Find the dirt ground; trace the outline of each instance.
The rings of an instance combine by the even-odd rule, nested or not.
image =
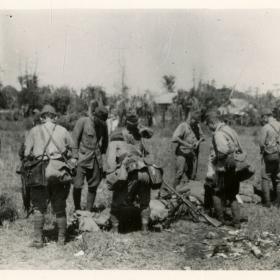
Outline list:
[[[280,247],[276,246],[267,256],[259,259],[249,252],[239,258],[227,258],[217,257],[207,258],[207,247],[205,239],[208,233],[212,232],[221,237],[217,239],[217,245],[226,232],[221,228],[216,229],[204,223],[196,223],[186,220],[181,220],[173,223],[170,229],[159,232],[150,232],[146,234],[139,232],[133,232],[125,234],[115,234],[108,232],[87,233],[68,242],[64,248],[58,247],[54,241],[54,228],[52,214],[48,214],[45,234],[47,238],[47,246],[39,250],[28,247],[33,228],[32,223],[32,216],[25,220],[21,204],[20,187],[20,181],[15,172],[18,161],[17,151],[22,136],[22,132],[1,132],[2,147],[0,167],[1,177],[0,187],[1,193],[7,192],[14,200],[19,211],[19,219],[13,223],[5,222],[0,228],[0,269],[111,269],[186,270],[199,270],[203,269],[216,270],[225,270],[276,269],[280,269]],[[241,210],[248,215],[249,222],[242,226],[250,236],[266,231],[276,234],[280,234],[279,210],[275,208],[266,209],[258,205],[244,205]],[[154,155],[156,161],[160,162],[164,166],[166,181],[172,182],[174,171],[174,158],[173,154],[174,148],[167,137],[158,134],[149,143],[151,153]],[[255,130],[242,131],[241,141],[248,153],[249,159],[254,165],[257,171],[252,183],[257,183],[259,179],[260,161],[258,148],[255,142]],[[203,180],[206,169],[206,160],[210,143],[209,138],[201,147],[199,173],[198,179]],[[69,215],[74,211],[71,196],[68,197],[68,211]],[[99,191],[98,197],[102,200],[106,195]],[[85,254],[78,256],[74,256],[81,251]]]

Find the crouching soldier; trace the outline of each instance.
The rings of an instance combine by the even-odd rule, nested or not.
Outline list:
[[[264,206],[270,207],[271,205],[270,186],[270,182],[272,182],[273,188],[274,197],[279,208],[280,204],[280,171],[279,166],[280,160],[279,156],[280,146],[280,124],[277,120],[273,118],[271,109],[265,109],[262,113],[263,126],[260,133],[260,150],[263,158],[262,163],[261,178],[262,176],[262,187],[264,202]]]
[[[86,209],[88,211],[92,211],[96,196],[97,188],[102,178],[102,157],[106,152],[108,144],[108,130],[105,122],[108,116],[107,108],[103,107],[94,107],[92,102],[89,109],[89,114],[87,117],[83,117],[78,120],[73,131],[73,136],[75,147],[78,151],[78,164],[76,177],[74,179],[73,199],[74,201],[75,210],[81,210],[81,194],[84,183],[84,179],[86,179],[88,186]]]
[[[67,173],[66,169],[70,162],[75,166],[76,160],[72,155],[71,151],[73,147],[73,141],[68,131],[55,123],[57,115],[54,108],[49,105],[45,105],[41,113],[41,124],[37,125],[31,129],[26,138],[24,151],[25,163],[27,170],[27,182],[30,186],[30,197],[34,212],[34,239],[31,246],[38,248],[43,247],[43,230],[48,203],[51,202],[52,209],[56,216],[56,220],[58,229],[58,244],[63,245],[65,241],[66,228],[67,224],[66,217],[66,200],[69,193],[71,177],[69,178],[71,172]],[[69,160],[66,166],[66,160]],[[64,175],[67,175],[67,181]]]
[[[111,139],[109,144],[107,161],[108,166],[107,175],[107,184],[113,192],[113,196],[111,208],[111,212],[112,232],[118,232],[122,210],[129,206],[133,206],[137,201],[140,209],[142,228],[143,231],[147,231],[150,213],[149,202],[150,204],[152,182],[149,174],[148,167],[144,160],[144,156],[148,153],[142,138],[152,138],[152,133],[149,129],[141,127],[138,123],[138,119],[135,115],[131,114],[127,116],[125,128],[115,132],[111,135]]]
[[[239,154],[242,155],[244,154],[241,147],[237,133],[231,128],[224,123],[220,121],[216,113],[208,114],[206,122],[209,128],[213,133],[211,153],[209,157],[208,172],[207,176],[209,182],[209,178],[215,181],[207,185],[209,187],[213,187],[212,192],[213,207],[218,219],[223,223],[240,229],[240,208],[236,196],[239,192],[239,179],[236,172],[236,166],[235,155]],[[228,223],[224,218],[226,203],[229,202],[232,213],[232,220]]]

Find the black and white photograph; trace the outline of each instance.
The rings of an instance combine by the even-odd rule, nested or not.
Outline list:
[[[22,9],[0,10],[0,270],[153,270],[191,271],[225,270],[280,270],[280,9],[86,9]]]

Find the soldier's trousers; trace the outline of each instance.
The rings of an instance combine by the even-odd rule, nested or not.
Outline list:
[[[269,207],[271,203],[270,186],[270,182],[272,182],[274,195],[275,196],[277,205],[280,206],[280,175],[279,160],[277,157],[273,157],[270,155],[265,155],[263,159],[261,174],[262,180],[262,187],[264,204]]]
[[[34,242],[38,244],[42,244],[43,236],[43,230],[45,219],[44,214],[46,213],[48,204],[50,201],[53,212],[56,216],[56,220],[58,228],[58,241],[60,244],[64,244],[67,225],[66,216],[66,200],[68,196],[70,188],[70,184],[51,184],[46,187],[44,186],[32,187],[30,190],[30,197],[31,201],[34,211]]]
[[[87,180],[88,188],[87,201],[87,205],[86,209],[90,212],[92,208],[96,197],[97,188],[101,181],[102,177],[101,169],[100,168],[98,163],[96,159],[95,158],[93,168],[89,168],[79,165],[78,165],[77,169],[77,173],[74,179],[73,200],[74,200],[75,210],[80,210],[81,208],[81,194],[85,179]]]
[[[137,171],[129,174],[127,182],[118,182],[114,188],[111,209],[111,220],[114,226],[119,225],[120,219],[120,213],[126,208],[133,206],[137,206],[140,208],[141,220],[142,224],[148,224],[150,215],[150,209],[149,205],[151,197],[151,188],[150,179],[149,175],[147,171]]]
[[[32,187],[30,190],[30,196],[32,205],[34,210],[36,210],[44,214],[47,210],[48,202],[49,204],[50,201],[53,212],[58,216],[63,215],[65,215],[66,207],[66,201],[69,194],[70,186],[70,184],[53,184],[46,187],[44,186]]]
[[[176,188],[181,182],[184,174],[187,174],[186,175],[188,179],[192,179],[193,175],[193,171],[195,163],[195,157],[197,157],[193,154],[190,154],[185,156],[181,155],[177,155],[176,158],[176,170],[175,179],[173,185],[174,188]]]
[[[215,189],[213,192],[213,206],[219,220],[223,222],[224,218],[225,209],[227,202],[228,202],[231,209],[233,221],[234,224],[240,224],[240,208],[235,196],[239,193],[239,181],[236,175],[234,170],[228,170],[224,172],[217,172],[217,184]]]

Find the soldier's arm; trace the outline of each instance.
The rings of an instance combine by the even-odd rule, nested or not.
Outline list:
[[[27,134],[24,145],[25,149],[24,150],[24,157],[26,157],[30,155],[31,155],[31,153],[33,149],[34,142],[33,135],[33,130],[32,128],[28,134]]]
[[[77,152],[79,148],[80,142],[82,137],[84,126],[84,119],[82,118],[77,121],[73,131],[73,150],[75,150],[77,154]]]
[[[223,133],[218,131],[219,132],[216,132],[214,136],[214,140],[216,145],[216,155],[218,159],[221,159],[227,156],[229,153],[230,152],[227,141]]]
[[[102,140],[100,150],[101,150],[101,154],[106,154],[106,152],[108,148],[109,141],[108,128],[107,124],[105,123],[103,127],[102,128]]]
[[[259,138],[259,142],[261,153],[263,153],[264,149],[267,136],[267,130],[265,125],[264,128],[263,126],[260,132]]]
[[[182,140],[181,138],[184,134],[184,129],[183,124],[180,124],[176,129],[173,134],[172,141],[172,142],[181,144],[182,145],[188,148],[193,148],[193,145],[188,143],[187,142]],[[188,131],[185,132],[188,133]]]
[[[65,129],[65,143],[67,148],[71,150],[72,154],[72,158],[78,159],[78,149],[75,148],[74,142],[72,137],[70,133]]]

